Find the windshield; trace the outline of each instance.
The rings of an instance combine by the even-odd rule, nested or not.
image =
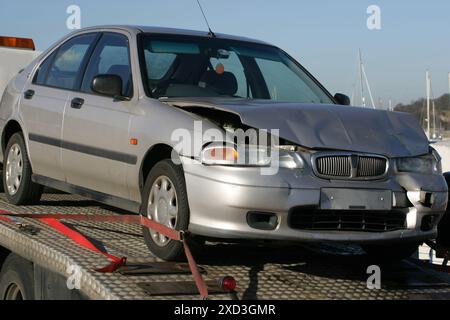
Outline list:
[[[141,61],[148,94],[155,98],[198,97],[222,97],[271,100],[282,102],[333,104],[333,100],[325,90],[300,66],[281,50],[272,46],[225,39],[194,37],[143,35],[140,42]]]

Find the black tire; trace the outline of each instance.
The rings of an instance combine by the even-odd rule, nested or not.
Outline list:
[[[449,197],[449,203],[446,211],[444,215],[438,225],[438,234],[437,243],[441,246],[448,248],[450,248],[450,194]],[[450,189],[450,173],[445,173],[444,176],[449,187]]]
[[[29,205],[36,204],[40,199],[43,191],[43,187],[37,184],[32,181],[32,168],[29,159],[24,139],[22,133],[15,133],[9,140],[6,148],[4,157],[3,184],[8,202],[15,205]],[[20,185],[15,193],[11,194],[7,186],[6,180],[7,178],[7,163],[10,150],[14,145],[18,145],[22,154],[22,173]]]
[[[0,275],[0,300],[34,300],[34,280],[33,267],[32,263],[14,254],[10,254],[4,262]]]
[[[369,255],[369,257],[381,262],[391,262],[400,261],[408,258],[412,256],[418,249],[420,243],[416,242],[411,243],[393,244],[378,245],[372,244],[361,245],[362,249]]]
[[[170,160],[164,160],[156,164],[147,177],[143,193],[143,200],[140,214],[147,217],[147,209],[151,190],[156,181],[161,177],[168,177],[172,182],[176,192],[177,198],[178,214],[175,229],[184,231],[188,229],[189,223],[189,208],[184,173],[181,165],[176,165]],[[172,240],[169,240],[167,244],[163,246],[158,245],[154,240],[150,231],[148,228],[143,227],[143,233],[145,241],[150,251],[157,257],[166,261],[181,261],[185,260],[184,248],[181,242]]]
[[[4,191],[3,179],[4,178],[0,179],[0,193],[3,193]],[[0,164],[0,176],[3,176],[3,164]]]

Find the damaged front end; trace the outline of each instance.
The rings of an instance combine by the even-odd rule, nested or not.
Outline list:
[[[336,106],[278,104],[241,100],[202,99],[191,101],[173,99],[166,102],[211,122],[233,138],[236,131],[261,130],[267,133],[274,127],[280,136],[275,145],[271,136],[261,144],[244,140],[245,150],[239,149],[235,140],[213,141],[205,144],[197,164],[185,164],[187,184],[194,189],[202,189],[202,197],[217,200],[213,207],[197,196],[197,192],[191,192],[190,203],[197,213],[192,218],[191,231],[201,235],[224,238],[248,238],[286,240],[355,242],[359,243],[402,240],[419,241],[436,237],[438,223],[447,208],[448,188],[441,171],[439,156],[430,146],[419,125],[408,115]],[[253,150],[257,162],[246,162]],[[276,166],[276,170],[262,170]],[[244,135],[244,139],[251,139],[250,135]],[[246,160],[240,163],[243,153]]]

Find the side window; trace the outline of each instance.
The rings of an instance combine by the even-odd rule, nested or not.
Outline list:
[[[90,47],[97,36],[97,34],[88,34],[79,36],[67,42],[60,47],[57,52],[44,83],[49,86],[70,90],[74,89],[78,78],[80,75],[80,68],[86,55],[88,52]]]
[[[46,58],[46,59],[40,66],[38,70],[35,75],[33,83],[36,84],[41,85],[45,85],[50,66],[56,54],[56,51]]]
[[[238,86],[238,91],[237,89],[236,96],[247,98],[251,98],[252,97],[250,89],[247,82],[247,78],[245,74],[244,68],[239,58],[235,52],[230,52],[229,58],[225,59],[221,59],[213,58],[210,60],[211,64],[214,68],[221,64],[224,66],[224,71],[232,74],[236,78]]]
[[[129,42],[127,37],[121,34],[109,33],[105,33],[102,37],[97,46],[88,65],[82,84],[81,90],[88,93],[92,93],[91,84],[95,76],[105,74],[121,76],[122,81],[122,94],[128,97],[132,95],[132,82],[129,49]]]

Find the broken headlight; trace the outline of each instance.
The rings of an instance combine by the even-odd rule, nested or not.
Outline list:
[[[298,169],[304,169],[304,161],[294,147],[284,146],[274,147],[272,148],[248,145],[240,147],[231,144],[217,143],[213,143],[206,146],[202,151],[201,160],[203,164],[208,165],[240,166],[251,167],[267,167],[277,165],[281,168]]]
[[[442,172],[441,158],[435,149],[431,149],[431,153],[427,155],[418,157],[414,157],[400,158],[396,159],[396,164],[398,172],[410,172],[424,174],[436,174],[440,175]]]

